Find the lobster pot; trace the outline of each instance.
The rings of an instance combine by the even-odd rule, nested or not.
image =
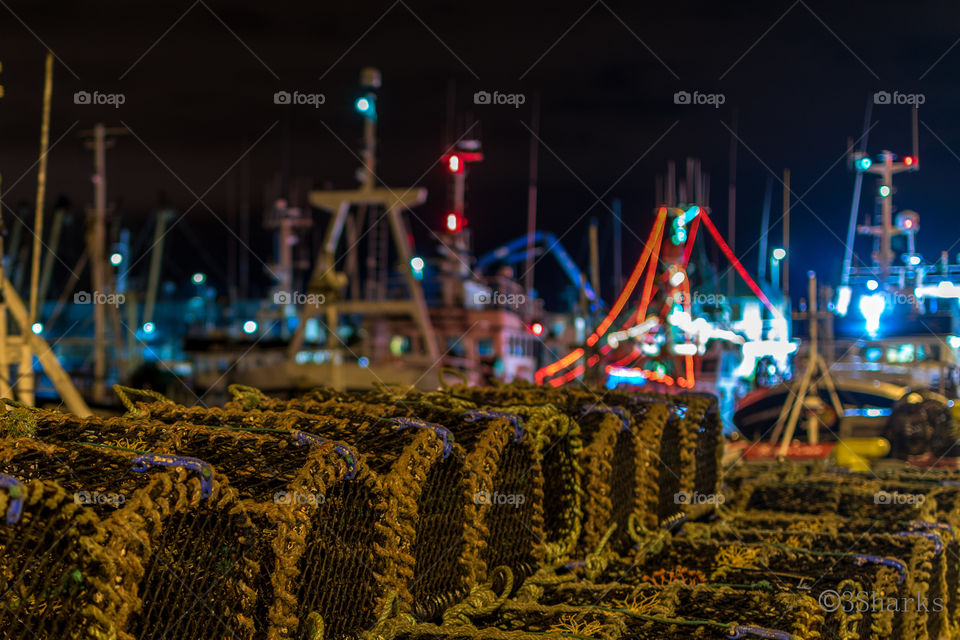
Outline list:
[[[889,486],[885,489],[878,485],[873,487],[797,482],[790,484],[757,483],[743,488],[737,502],[748,510],[775,511],[816,515],[830,513],[847,518],[864,518],[879,521],[890,521],[899,522],[915,520],[936,521],[937,505],[935,498],[919,489],[904,487],[900,490]]]
[[[679,395],[676,399],[687,406],[686,418],[697,424],[696,448],[694,457],[695,469],[693,480],[693,493],[705,496],[720,494],[720,471],[724,448],[723,429],[719,408],[719,400],[715,395],[687,393]]]
[[[299,605],[299,637],[307,638],[318,626],[304,623],[313,612],[321,615],[327,636],[355,635],[371,626],[394,594],[401,611],[412,612],[417,602],[427,611],[441,608],[447,600],[456,600],[468,591],[474,569],[464,561],[475,526],[474,497],[465,453],[445,427],[420,421],[356,420],[314,415],[310,425],[314,434],[344,441],[358,452],[358,464],[369,471],[370,482],[363,490],[365,499],[359,501],[361,488],[353,485],[327,492],[324,508],[333,522],[343,522],[343,533],[336,537],[321,528],[311,530],[304,541],[306,552],[300,565],[305,591]]]
[[[543,397],[570,416],[576,417],[584,445],[580,458],[580,467],[583,471],[584,505],[584,524],[576,555],[581,558],[601,548],[620,553],[629,550],[634,543],[630,534],[637,524],[653,527],[657,526],[657,477],[659,473],[656,456],[668,412],[665,402],[647,403],[626,395],[604,395],[606,391],[572,388],[543,390]]]
[[[558,563],[573,556],[582,532],[583,522],[583,470],[581,464],[583,445],[577,420],[580,416],[578,407],[568,401],[566,394],[548,391],[531,385],[514,383],[500,387],[470,387],[463,385],[448,387],[446,392],[422,394],[421,399],[436,404],[446,403],[451,408],[467,408],[464,403],[474,403],[473,407],[501,411],[519,416],[532,436],[543,474],[544,514],[544,559],[549,564]]]
[[[491,613],[483,613],[472,607],[460,605],[452,607],[444,614],[444,624],[410,624],[399,618],[386,620],[368,634],[364,640],[423,639],[446,638],[463,640],[476,638],[529,640],[548,638],[558,640],[572,636],[597,640],[616,640],[622,637],[624,618],[615,612],[596,609],[565,607],[535,607],[507,602]]]
[[[60,447],[23,439],[8,439],[0,442],[0,471],[5,489],[0,492],[4,522],[0,527],[0,582],[4,607],[0,607],[0,625],[6,638],[253,638],[254,631],[250,622],[255,595],[250,585],[256,567],[246,556],[256,534],[233,490],[202,460],[133,454],[85,445]]]
[[[828,634],[824,613],[812,597],[773,588],[759,589],[697,585],[674,582],[664,585],[642,584],[638,585],[578,583],[545,584],[538,603],[518,603],[513,606],[520,610],[543,609],[578,611],[597,609],[624,612],[622,619],[630,636],[655,638],[657,630],[666,638],[683,638],[682,633],[689,633],[690,637],[711,638],[729,638],[738,628],[751,627],[769,633],[758,637],[785,637],[790,634],[798,638],[835,637]],[[653,624],[639,616],[664,620]],[[696,625],[690,621],[709,621],[715,624]]]
[[[358,513],[378,503],[378,481],[357,459],[350,447],[303,432],[265,429],[258,430],[195,426],[182,421],[169,425],[145,417],[121,419],[84,418],[36,410],[34,414],[37,434],[47,440],[93,442],[112,447],[146,449],[156,453],[199,458],[229,472],[232,488],[238,492],[243,510],[253,521],[259,534],[245,556],[257,567],[251,585],[256,598],[251,623],[256,632],[274,638],[293,637],[299,624],[315,611],[300,612],[301,602],[316,585],[305,584],[300,565],[304,551],[304,531],[319,529],[334,538],[359,535],[352,526],[324,504],[328,494],[346,492]],[[345,585],[343,594],[373,610],[379,590],[359,581],[356,585]],[[385,544],[385,533],[373,529],[377,508],[368,515],[368,530],[363,533],[374,544]],[[343,560],[345,567],[358,573],[371,563],[371,559],[350,554]]]
[[[663,441],[669,424],[676,419],[675,409],[672,402],[664,398],[650,394],[630,394],[616,390],[606,392],[602,397],[605,405],[622,407],[629,412],[633,427],[632,436],[637,440],[638,454],[637,469],[639,473],[637,480],[639,502],[636,523],[649,530],[657,528],[660,522],[661,512],[661,473],[669,474],[662,462],[665,453]],[[615,550],[625,544],[629,548],[629,543],[615,532],[614,537]],[[673,513],[680,507],[676,507],[665,511]]]
[[[362,422],[370,417],[399,422],[409,419],[441,426],[449,431],[465,457],[470,499],[466,509],[473,514],[466,533],[467,545],[459,562],[470,571],[467,585],[485,581],[493,569],[506,565],[519,580],[533,573],[543,560],[543,479],[532,436],[528,434],[520,417],[506,412],[486,409],[451,409],[416,400],[383,404],[357,401],[330,401],[311,407],[312,414],[293,412],[279,414],[250,412],[259,420],[268,421],[295,413],[308,427],[323,414]],[[435,574],[434,564],[417,564],[417,588],[413,593],[417,618],[424,620],[435,618],[446,605],[464,595],[463,589],[455,589],[438,598],[441,584],[432,592],[426,588],[430,583],[418,578]],[[451,576],[460,568],[454,565],[442,567]],[[424,521],[420,526],[432,526]],[[429,557],[423,562],[434,562]]]
[[[570,640],[571,635],[563,620],[553,623],[554,618],[545,618],[539,627],[546,630],[532,629],[504,629],[497,627],[482,626],[478,627],[448,626],[427,623],[413,624],[400,622],[387,624],[377,631],[366,635],[363,640]],[[586,624],[590,625],[591,638],[595,640],[616,640],[621,637],[615,617],[594,613],[585,615]]]
[[[949,480],[937,479],[925,480],[919,477],[883,475],[878,478],[861,474],[831,473],[810,476],[793,484],[815,491],[825,489],[832,491],[838,487],[856,487],[872,491],[875,498],[874,502],[884,508],[894,504],[914,505],[921,509],[925,503],[929,501],[932,514],[937,520],[949,523],[954,526],[960,526],[960,484]]]
[[[582,471],[579,457],[582,450],[579,428],[574,418],[550,403],[530,404],[507,404],[517,395],[507,395],[507,401],[494,405],[487,403],[480,406],[472,402],[471,398],[442,392],[427,394],[411,391],[399,397],[384,393],[338,394],[332,404],[327,394],[320,399],[313,394],[286,401],[274,401],[247,391],[250,402],[236,401],[231,405],[231,410],[255,404],[298,414],[315,414],[331,411],[331,406],[351,401],[367,402],[378,398],[382,400],[419,409],[424,405],[462,411],[477,409],[493,410],[518,416],[525,426],[525,431],[530,438],[542,471],[544,530],[541,555],[547,563],[553,564],[569,557],[573,552],[582,530]],[[500,388],[482,388],[477,394],[495,395]],[[542,390],[531,388],[538,393]]]
[[[434,619],[445,607],[465,596],[470,586],[484,579],[488,570],[505,564],[525,576],[535,571],[543,556],[543,502],[542,479],[532,437],[525,434],[518,418],[504,414],[465,415],[463,411],[413,403],[396,405],[372,404],[351,396],[352,400],[303,401],[298,409],[266,410],[244,408],[254,403],[237,402],[228,409],[186,408],[167,403],[144,405],[152,417],[171,424],[200,421],[218,425],[257,425],[257,429],[278,429],[294,433],[301,429],[356,443],[363,459],[376,460],[376,476],[382,484],[376,503],[391,519],[391,529],[378,525],[376,531],[399,531],[399,556],[385,558],[396,572],[401,605],[423,620]],[[345,578],[331,572],[331,579],[364,582],[355,571]],[[378,609],[389,592],[385,590],[370,609]],[[440,457],[430,452],[432,446],[439,446]],[[407,467],[412,460],[419,466],[411,472]],[[266,399],[257,405],[276,406]],[[328,495],[327,508],[335,508]],[[295,401],[285,401],[281,408]]]
[[[584,525],[577,556],[584,557],[602,547],[619,553],[628,550],[633,544],[629,534],[633,519],[645,515],[647,504],[643,490],[647,452],[638,438],[629,413],[621,407],[600,407],[589,405],[583,409],[579,424],[586,445],[581,456],[581,466],[584,471]]]
[[[552,565],[568,558],[573,554],[582,530],[583,507],[582,468],[579,461],[583,448],[578,423],[573,419],[549,404],[544,406],[510,405],[496,409],[520,416],[533,439],[534,449],[539,460],[543,479],[544,538],[544,561]]]
[[[783,593],[754,592],[680,586],[676,588],[651,588],[625,596],[624,601],[597,604],[596,600],[577,607],[566,603],[549,606],[518,602],[507,602],[491,615],[466,613],[455,622],[473,624],[465,634],[467,627],[456,625],[451,626],[387,624],[384,632],[371,634],[371,638],[430,637],[464,638],[471,637],[509,638],[516,634],[517,639],[552,636],[605,639],[634,638],[643,640],[748,637],[747,629],[781,635],[759,635],[770,638],[815,638],[823,626],[823,618],[814,600],[808,596]],[[752,607],[748,623],[744,615],[744,605]]]
[[[912,530],[881,534],[865,532],[835,534],[806,531],[776,532],[744,529],[726,534],[727,541],[753,543],[770,542],[819,551],[840,551],[893,559],[901,563],[904,576],[902,591],[914,600],[925,598],[928,603],[926,607],[913,606],[901,607],[897,615],[904,618],[905,637],[935,639],[948,636],[957,628],[955,619],[957,591],[956,574],[957,557],[946,541],[953,537],[949,532],[925,530],[919,531]]]
[[[920,567],[921,554],[932,554],[934,545],[927,540],[920,541],[887,536],[869,553],[848,552],[841,544],[829,549],[806,549],[774,544],[673,539],[657,553],[611,563],[594,581],[599,584],[617,582],[623,585],[648,583],[658,585],[682,582],[689,584],[772,585],[778,589],[795,590],[801,587],[814,599],[825,597],[823,592],[875,593],[894,598],[917,598],[917,590],[924,594],[929,592],[929,568]],[[860,638],[927,638],[927,621],[925,612],[903,612],[902,605],[900,611],[885,607],[864,612],[860,625]],[[842,618],[834,616],[827,619],[827,628],[838,638]],[[909,580],[911,567],[917,568],[916,575]],[[932,610],[932,598],[927,606]]]

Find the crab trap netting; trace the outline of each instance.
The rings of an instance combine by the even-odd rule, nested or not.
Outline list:
[[[379,591],[372,605],[359,610],[380,612],[388,599],[395,596],[399,606],[427,620],[464,595],[485,569],[480,516],[486,510],[475,481],[482,474],[480,486],[492,486],[497,469],[492,465],[518,433],[509,419],[497,424],[496,433],[484,438],[490,427],[484,420],[464,424],[463,435],[468,444],[485,440],[470,456],[447,426],[402,416],[387,418],[363,412],[355,405],[335,412],[288,410],[278,411],[244,410],[231,406],[223,409],[185,408],[166,401],[136,406],[157,420],[174,425],[201,422],[219,428],[248,425],[301,434],[306,429],[315,436],[340,440],[351,446],[376,482],[371,501],[379,516],[364,526],[351,522],[357,515],[345,510],[342,515],[353,535],[376,541],[375,549],[362,549],[372,557],[359,556],[372,571],[338,572],[335,562],[310,558],[312,548],[322,549],[329,534],[316,528],[306,539],[305,580],[314,586],[307,601],[320,600],[337,603],[336,616],[321,615],[326,632],[334,634],[369,627],[373,618],[351,614],[362,600],[346,597],[358,584],[375,585]],[[536,467],[521,469],[520,464],[535,460],[522,445],[509,451],[504,469],[505,487],[532,500],[530,508],[518,509],[516,504],[496,505],[505,517],[494,523],[518,534],[517,540],[498,541],[494,553],[501,552],[508,543],[531,555],[519,559],[531,572],[537,563],[536,547],[525,540],[537,535],[539,506]],[[325,509],[339,505],[327,493]],[[336,621],[351,618],[351,627],[344,629]],[[341,589],[329,589],[341,581],[350,582]],[[301,618],[301,634],[316,628],[316,624],[305,629]]]
[[[908,560],[872,554],[797,548],[758,542],[727,542],[689,539],[661,534],[642,548],[634,557],[620,559],[593,573],[589,581],[602,585],[617,584],[622,586],[648,584],[664,586],[678,582],[694,585],[728,586],[749,591],[770,590],[805,593],[818,600],[825,592],[838,593],[853,584],[859,585],[855,593],[879,594],[883,597],[917,598],[907,590],[919,584],[925,594],[928,590],[924,572],[919,570],[908,586]],[[865,612],[853,631],[845,636],[838,634],[849,623],[842,608],[831,613],[825,619],[826,637],[867,638],[926,638],[927,621],[925,612],[906,613],[883,607]],[[904,538],[892,538],[891,548],[909,554],[917,541],[906,542]],[[523,589],[536,592],[538,576],[534,576]]]
[[[728,544],[735,542],[792,551],[802,550],[829,563],[878,563],[896,569],[900,575],[899,595],[917,602],[928,602],[925,607],[915,605],[896,612],[902,623],[897,637],[922,638],[937,638],[949,636],[956,627],[956,583],[955,566],[958,556],[951,556],[944,531],[918,530],[906,530],[883,534],[870,532],[833,534],[809,531],[779,531],[742,529],[735,531],[726,531],[716,534],[717,539],[725,539]]]
[[[958,487],[944,481],[944,477],[927,479],[911,471],[876,475],[837,473],[813,474],[802,480],[772,481],[767,474],[758,483],[744,482],[740,490],[738,504],[770,510],[731,511],[721,525],[712,528],[712,536],[742,538],[755,535],[792,544],[804,537],[819,533],[818,539],[829,536],[848,541],[881,533],[901,537],[928,538],[935,545],[932,557],[925,561],[931,574],[929,593],[943,601],[944,610],[930,613],[931,638],[946,628],[960,633],[958,623],[960,592],[960,548],[956,536]]]
[[[484,580],[489,570],[506,564],[520,577],[531,574],[541,562],[544,554],[542,476],[532,437],[521,417],[504,411],[444,407],[414,398],[395,399],[392,395],[370,394],[350,394],[350,400],[330,399],[323,402],[301,402],[298,409],[267,411],[246,408],[246,404],[236,403],[224,410],[185,409],[174,405],[150,405],[154,417],[171,422],[183,419],[201,420],[217,424],[256,424],[288,429],[300,428],[323,432],[334,418],[359,423],[374,421],[397,430],[409,424],[421,428],[431,425],[435,432],[448,434],[453,443],[449,452],[462,464],[469,500],[465,507],[468,521],[461,556],[449,553],[439,563],[430,547],[420,546],[414,571],[416,589],[412,592],[418,617],[429,619],[454,600],[462,596],[465,586]],[[443,529],[443,512],[434,510],[421,517],[421,528]]]
[[[545,493],[559,496],[553,502],[557,507],[558,521],[548,523],[547,530],[569,528],[572,518],[559,519],[559,514],[566,513],[577,518],[572,525],[583,534],[573,554],[580,557],[594,549],[612,524],[617,524],[608,548],[617,551],[625,550],[633,544],[629,533],[634,526],[656,527],[658,518],[660,459],[664,428],[673,404],[661,397],[618,395],[605,391],[582,388],[547,389],[521,384],[513,384],[497,387],[475,388],[462,385],[445,388],[445,392],[430,395],[452,402],[469,402],[529,414],[549,425],[552,414],[559,414],[576,425],[577,437],[568,436],[574,449],[575,457],[558,448],[557,440],[545,441]],[[574,488],[582,494],[580,505],[570,501],[577,496],[570,493],[566,484],[575,480],[578,472],[582,478]],[[575,463],[573,476],[559,472],[567,460]],[[562,423],[553,422],[552,432],[563,434],[558,428]],[[567,482],[550,481],[553,478],[568,478]],[[559,471],[550,475],[550,465]]]
[[[244,388],[243,396],[232,404],[232,408],[239,406],[268,407],[271,411],[286,412],[294,410],[311,415],[322,415],[328,412],[342,412],[344,403],[364,404],[365,408],[372,404],[429,405],[454,410],[505,413],[520,419],[531,441],[535,457],[539,461],[542,486],[543,532],[537,531],[542,547],[540,553],[548,564],[570,557],[582,532],[583,518],[582,504],[583,500],[582,473],[579,456],[583,448],[577,421],[550,403],[522,404],[475,402],[445,393],[424,394],[410,390],[398,396],[388,389],[382,393],[342,394],[320,390],[286,401],[260,399]],[[392,410],[372,408],[374,413]]]
[[[5,638],[253,638],[252,617],[256,565],[247,555],[257,533],[234,491],[205,461],[120,451],[88,445],[51,445],[24,438],[0,440],[0,577],[0,633]]]
[[[610,639],[622,638],[678,640],[688,638],[774,638],[785,640],[827,638],[820,633],[824,628],[824,617],[816,602],[807,595],[784,592],[750,591],[676,583],[666,586],[644,585],[628,587],[581,584],[554,587],[551,592],[556,602],[534,602],[497,597],[483,606],[465,603],[446,612],[443,625],[416,625],[400,619],[387,620],[367,635],[367,640],[434,637],[449,638],[517,638],[552,637]]]
[[[642,491],[643,481],[650,476],[644,472],[652,465],[650,449],[645,449],[636,434],[630,413],[622,408],[578,401],[572,397],[564,404],[542,403],[534,407],[545,407],[548,417],[555,409],[577,423],[583,444],[573,472],[580,474],[581,510],[582,514],[577,555],[592,551],[612,524],[616,524],[616,537],[610,546],[619,549],[632,545],[628,533],[631,517],[646,510],[644,497],[652,493]],[[378,404],[365,405],[365,410],[376,411],[379,416],[418,415],[451,428],[461,443],[459,422],[465,417],[469,420],[507,416],[518,425],[529,426],[522,416],[526,414],[535,427],[545,422],[543,415],[532,414],[529,405],[503,404],[489,405],[489,397],[475,408],[451,408],[463,402],[463,398],[433,397],[428,399],[427,395],[397,394],[388,389],[384,395],[365,394],[364,399]],[[547,496],[561,496],[569,488],[576,492],[578,486],[570,474],[556,473],[561,483],[548,483],[546,490]],[[326,411],[338,414],[349,411],[358,402],[356,397],[352,402],[345,400],[329,400],[311,408],[315,412]],[[513,569],[518,580],[524,577],[516,565],[509,562],[488,562],[486,567],[496,567],[505,564]],[[557,441],[541,442],[541,448],[565,446],[564,437]],[[576,514],[578,505],[573,500],[561,506],[564,511]],[[577,446],[575,434],[569,431],[570,446]],[[565,539],[557,535],[564,543],[562,555],[569,554]],[[543,451],[548,463],[554,461],[549,452]],[[506,397],[502,402],[513,403],[515,398]],[[437,402],[445,402],[448,406],[443,407]],[[536,451],[531,451],[537,461]]]
[[[901,483],[841,484],[813,480],[788,483],[763,481],[746,485],[729,504],[732,509],[737,509],[809,514],[832,514],[848,518],[866,518],[882,521],[936,520],[939,509],[935,493],[923,487]]]
[[[234,429],[196,426],[186,423],[168,425],[143,417],[99,419],[35,410],[31,411],[35,434],[47,441],[97,443],[104,450],[131,450],[203,459],[219,469],[228,469],[232,487],[239,492],[242,510],[256,523],[258,535],[246,556],[258,567],[252,587],[257,597],[252,613],[252,628],[273,638],[290,637],[299,626],[317,628],[322,617],[333,630],[349,621],[364,624],[363,616],[354,616],[343,598],[372,612],[393,588],[391,566],[378,566],[375,545],[386,545],[390,536],[376,527],[382,516],[379,481],[348,446],[303,432],[272,429]],[[323,566],[331,575],[331,585],[340,581],[336,595],[321,591],[311,577]],[[308,548],[310,539],[320,540]]]
[[[243,597],[236,604],[224,595],[213,609],[239,625],[235,632],[212,614],[181,624],[208,625],[198,637],[340,639],[406,624],[413,636],[434,625],[441,636],[475,618],[479,634],[535,634],[576,637],[563,616],[583,611],[560,612],[548,625],[529,616],[542,603],[512,592],[522,583],[546,584],[560,573],[598,580],[637,545],[643,548],[657,527],[678,525],[677,512],[698,513],[675,499],[676,491],[711,493],[717,484],[719,424],[710,400],[693,394],[680,398],[580,389],[542,390],[524,384],[484,389],[455,386],[431,394],[385,386],[366,393],[345,393],[322,389],[288,400],[270,399],[254,389],[232,387],[235,399],[222,408],[182,407],[156,394],[117,389],[129,412],[123,418],[80,418],[54,412],[17,408],[0,418],[1,431],[26,433],[66,449],[89,449],[110,457],[152,456],[202,460],[234,494],[234,512],[246,518],[248,531],[220,549],[220,556],[243,548],[243,580],[225,580],[224,588]],[[663,619],[636,617],[622,611],[608,611],[609,633],[643,638],[710,637],[741,633],[735,627],[764,629],[764,619],[708,615],[701,621],[673,611]],[[144,628],[181,625],[176,616],[144,618],[138,608],[123,616],[116,610],[104,615],[120,632],[152,637]],[[193,529],[177,524],[178,548],[208,548],[186,541]],[[162,594],[145,610],[158,611],[170,605]],[[161,473],[190,474],[175,464]],[[676,480],[665,494],[662,484],[668,476]],[[658,573],[659,589],[672,581]]]

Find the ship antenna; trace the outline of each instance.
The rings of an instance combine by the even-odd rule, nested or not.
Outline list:
[[[858,207],[860,199],[863,179],[863,172],[857,171],[856,175],[846,239],[842,278],[842,285],[847,286],[849,282],[850,271],[852,267],[852,261],[858,212]],[[872,95],[867,101],[863,124],[863,133],[861,137],[860,152],[866,154],[873,102]],[[849,144],[848,152],[853,155],[853,145]],[[916,137],[914,137],[915,144],[916,148]]]

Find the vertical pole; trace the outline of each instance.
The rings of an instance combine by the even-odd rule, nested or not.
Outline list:
[[[453,173],[454,185],[454,211],[460,219],[464,215],[465,203],[465,190],[466,162],[460,172]]]
[[[151,252],[147,290],[143,318],[143,323],[153,322],[155,304],[158,290],[164,247],[164,241],[167,221],[172,217],[173,213],[170,209],[162,209],[157,212]]]
[[[33,357],[30,345],[30,337],[33,325],[39,316],[38,295],[43,228],[43,211],[45,195],[52,92],[53,70],[53,54],[49,50],[46,55],[40,152],[35,209],[34,237],[32,255],[29,304],[27,321],[21,332],[23,339],[19,379],[21,401],[30,406],[35,404],[35,384],[32,366]]]
[[[244,246],[249,246],[250,197],[250,175],[249,154],[244,158],[241,168],[240,189],[239,236]],[[238,262],[239,273],[238,282],[238,294],[241,299],[246,299],[249,293],[250,251],[239,251]]]
[[[227,241],[227,279],[228,297],[230,308],[237,309],[238,305],[237,275],[238,271],[237,260],[239,245],[236,234],[231,234]],[[237,195],[237,184],[236,173],[231,171],[226,180],[226,212],[231,228],[236,228],[238,220]]]
[[[790,170],[785,168],[783,182],[784,186],[783,195],[783,247],[785,254],[782,270],[782,284],[783,298],[786,302],[789,308],[789,277],[790,272],[789,267],[790,257],[791,259],[789,242],[790,238],[790,212],[791,204],[790,200],[791,196],[790,185]]]
[[[529,162],[527,222],[527,236],[526,259],[524,277],[524,288],[529,299],[533,299],[534,285],[534,258],[537,206],[539,137],[540,115],[539,93],[535,92],[531,101],[531,134],[529,152]],[[533,309],[533,305],[525,305],[528,315]]]
[[[52,224],[48,250],[44,257],[40,278],[38,297],[41,305],[46,300],[52,277],[52,273],[54,266],[54,262],[59,246],[65,212],[63,208],[59,208],[55,211]]]
[[[372,190],[375,182],[376,140],[375,122],[374,118],[368,115],[364,117],[364,147],[362,155],[364,166],[362,185],[363,190]],[[371,105],[371,109],[376,108]]]
[[[664,200],[665,204],[668,208],[676,206],[676,188],[675,165],[673,161],[668,161],[666,180],[664,187]]]
[[[0,197],[0,394],[4,397],[13,397],[9,381],[10,374],[8,352],[8,339],[7,308],[5,291],[6,275],[4,271],[4,237],[5,231],[2,214],[2,197]],[[6,404],[1,410],[5,410]]]
[[[767,274],[768,244],[769,224],[772,195],[772,190],[773,184],[772,177],[768,173],[765,189],[762,213],[760,242],[759,247],[758,281],[763,282],[766,278]],[[770,280],[776,285],[776,279]]]
[[[883,151],[883,160],[882,183],[889,190],[886,196],[881,198],[881,219],[882,229],[880,255],[881,272],[883,280],[887,280],[894,255],[892,249],[891,241],[893,233],[892,211],[893,187],[892,177],[893,173],[893,154],[888,151]]]
[[[591,284],[595,293],[599,298],[600,285],[599,276],[599,257],[598,234],[598,221],[595,217],[590,219],[589,235]]]
[[[94,183],[95,191],[93,236],[90,257],[93,291],[91,295],[94,317],[94,379],[93,398],[96,403],[104,403],[106,398],[106,368],[105,305],[97,302],[97,296],[106,294],[106,275],[104,262],[106,226],[105,128],[101,122],[94,126],[94,160],[95,170]]]
[[[918,107],[914,106],[912,109],[912,150],[915,166],[919,165],[918,164]]]
[[[613,216],[613,259],[614,281],[614,294],[617,295],[622,291],[624,286],[622,268],[622,228],[621,201],[618,199],[614,199],[612,204]]]
[[[841,285],[848,285],[853,256],[856,233],[856,222],[859,208],[864,172],[857,170],[856,174],[847,232]],[[866,152],[873,103],[872,96],[867,101],[863,124],[863,133],[861,137],[860,152]],[[850,151],[852,152],[852,145]]]
[[[360,299],[360,284],[358,252],[356,245],[359,237],[357,226],[363,222],[357,218],[360,213],[358,210],[358,216],[352,215],[348,215],[345,224],[345,229],[348,251],[345,262],[349,285],[349,294],[350,298],[355,300]],[[360,205],[362,210],[364,205]]]
[[[728,191],[728,233],[727,242],[732,252],[736,255],[736,185],[737,163],[737,145],[738,111],[734,108],[732,119],[732,127],[729,151],[729,165],[730,169]],[[728,299],[733,299],[735,280],[735,272],[731,268],[728,272]]]
[[[819,334],[818,297],[816,272],[808,271],[808,307],[809,341],[808,366],[812,370],[818,366],[820,356],[818,346]],[[819,440],[819,420],[816,415],[811,415],[807,423],[809,444],[817,444]],[[815,381],[809,389],[812,395],[817,396],[817,385]]]

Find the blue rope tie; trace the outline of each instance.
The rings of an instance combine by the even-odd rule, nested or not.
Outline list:
[[[740,625],[732,627],[729,637],[732,639],[738,639],[750,636],[772,640],[794,640],[795,636],[787,632],[771,629],[756,626]]]
[[[514,414],[494,410],[474,409],[465,412],[464,416],[465,422],[472,423],[482,419],[492,419],[505,418],[511,422],[515,431],[514,442],[521,442],[524,431],[521,418]]]
[[[871,555],[863,554],[856,554],[853,561],[859,566],[869,563],[878,564],[890,567],[896,570],[899,575],[898,583],[902,583],[906,575],[906,566],[901,562],[894,559]]]
[[[16,524],[21,519],[23,502],[25,495],[25,489],[19,480],[12,476],[4,474],[0,474],[0,487],[7,489],[10,500],[7,510],[5,520],[6,524]]]
[[[929,539],[935,543],[935,557],[940,555],[942,548],[942,542],[939,535],[935,532],[924,532],[911,531],[907,532],[901,532],[893,534],[898,537],[917,537]]]
[[[200,475],[201,491],[201,497],[206,498],[212,494],[213,471],[212,467],[204,461],[197,458],[158,454],[146,454],[135,457],[131,463],[131,471],[142,473],[155,466],[164,466],[179,467],[194,471]]]
[[[913,521],[908,523],[909,530],[926,530],[933,529],[945,531],[952,535],[953,533],[951,525],[947,523],[937,522]]]
[[[333,446],[334,451],[343,457],[347,467],[347,474],[343,477],[347,480],[353,480],[356,475],[356,457],[353,451],[348,447],[341,443],[335,442]],[[295,431],[297,446],[327,443],[328,439],[301,431]]]
[[[400,430],[408,428],[430,429],[443,439],[442,457],[446,459],[452,451],[453,441],[453,434],[445,427],[413,418],[398,417],[392,419],[391,422],[396,425],[395,430]]]

